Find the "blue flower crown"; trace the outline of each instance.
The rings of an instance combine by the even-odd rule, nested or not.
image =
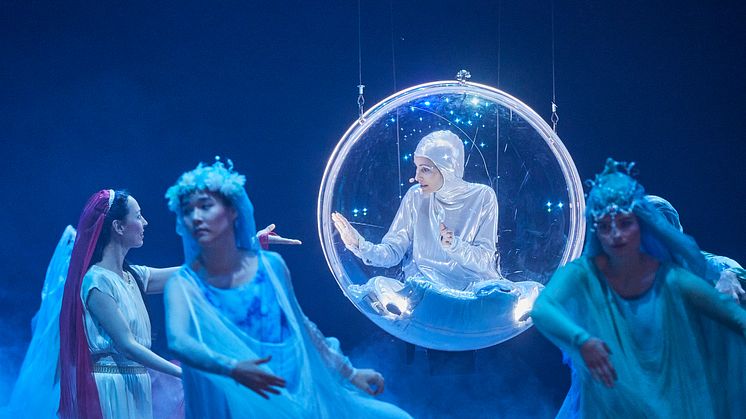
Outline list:
[[[171,211],[178,213],[181,207],[181,199],[199,190],[205,190],[219,193],[234,201],[244,192],[244,187],[246,180],[245,176],[238,173],[233,170],[233,163],[229,158],[227,161],[227,166],[221,161],[219,156],[216,156],[216,162],[209,166],[199,163],[195,169],[186,172],[181,175],[175,184],[167,190],[165,197],[168,201],[168,206]]]

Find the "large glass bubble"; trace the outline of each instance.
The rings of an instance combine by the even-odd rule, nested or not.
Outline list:
[[[530,108],[515,98],[495,88],[470,82],[447,81],[424,84],[401,91],[376,104],[348,129],[335,148],[324,173],[318,201],[318,224],[320,239],[327,262],[343,292],[358,309],[387,332],[410,343],[439,350],[464,350],[484,348],[509,339],[532,326],[527,314],[537,294],[557,268],[581,254],[584,229],[582,185],[572,159],[556,133]],[[368,265],[345,247],[331,219],[332,212],[340,212],[368,242],[380,244],[409,189],[420,187],[409,182],[416,175],[413,159],[416,146],[425,135],[440,130],[450,130],[464,143],[464,180],[489,186],[496,194],[498,205],[496,270],[502,278],[519,283],[536,282],[535,292],[515,292],[500,286],[476,286],[463,290],[411,285],[402,268],[402,263],[387,268]],[[375,299],[354,291],[366,284],[374,289]],[[412,249],[403,258],[404,263],[412,263]],[[368,282],[375,277],[383,277],[383,281]]]

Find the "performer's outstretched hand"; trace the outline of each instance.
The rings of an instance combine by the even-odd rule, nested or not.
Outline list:
[[[597,338],[589,338],[580,348],[581,355],[583,358],[594,379],[598,380],[605,384],[609,388],[613,387],[614,383],[617,379],[616,371],[612,365],[609,357],[611,352],[606,343]]]
[[[454,232],[448,228],[444,223],[440,223],[440,242],[442,247],[447,248],[451,247],[453,243],[454,236]]]
[[[380,373],[372,369],[360,369],[356,371],[350,379],[353,385],[371,395],[374,396],[381,394],[384,390],[384,378]]]
[[[271,355],[265,358],[240,362],[236,366],[231,372],[231,377],[241,384],[252,390],[265,399],[270,397],[265,393],[280,394],[279,388],[284,388],[286,384],[284,379],[274,375],[261,368],[260,365],[267,363],[271,360]]]
[[[358,248],[359,244],[358,233],[355,229],[344,216],[337,212],[333,212],[331,215],[332,220],[336,229],[339,233],[342,240],[347,247]]]
[[[300,245],[302,244],[301,240],[285,238],[281,236],[274,232],[276,226],[274,223],[269,225],[263,229],[257,232],[257,236],[262,244],[266,243],[268,245]]]
[[[720,277],[716,284],[716,288],[719,292],[730,296],[738,301],[741,297],[742,299],[746,293],[741,286],[737,276],[735,272],[728,270],[724,270],[726,271],[721,272]]]

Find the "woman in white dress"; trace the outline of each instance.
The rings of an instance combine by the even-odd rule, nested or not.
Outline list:
[[[162,292],[166,280],[176,268],[159,269],[129,265],[124,259],[130,249],[142,246],[146,221],[136,200],[124,191],[102,190],[92,196],[83,211],[78,226],[78,233],[73,250],[64,291],[60,316],[60,401],[58,415],[64,418],[152,418],[151,382],[145,367],[177,377],[181,377],[181,368],[160,357],[150,350],[151,338],[150,320],[142,298],[144,292],[155,293]]]

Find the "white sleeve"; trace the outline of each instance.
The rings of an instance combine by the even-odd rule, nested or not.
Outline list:
[[[381,244],[374,244],[365,240],[363,237],[358,234],[359,243],[357,248],[348,247],[348,249],[361,259],[365,264],[378,267],[391,267],[399,264],[407,252],[411,247],[415,214],[412,193],[412,188],[404,197],[400,205],[393,221],[387,233],[382,239]]]
[[[149,267],[140,265],[129,265],[135,272],[138,276],[142,282],[143,290],[147,290],[150,278],[151,272]]]

